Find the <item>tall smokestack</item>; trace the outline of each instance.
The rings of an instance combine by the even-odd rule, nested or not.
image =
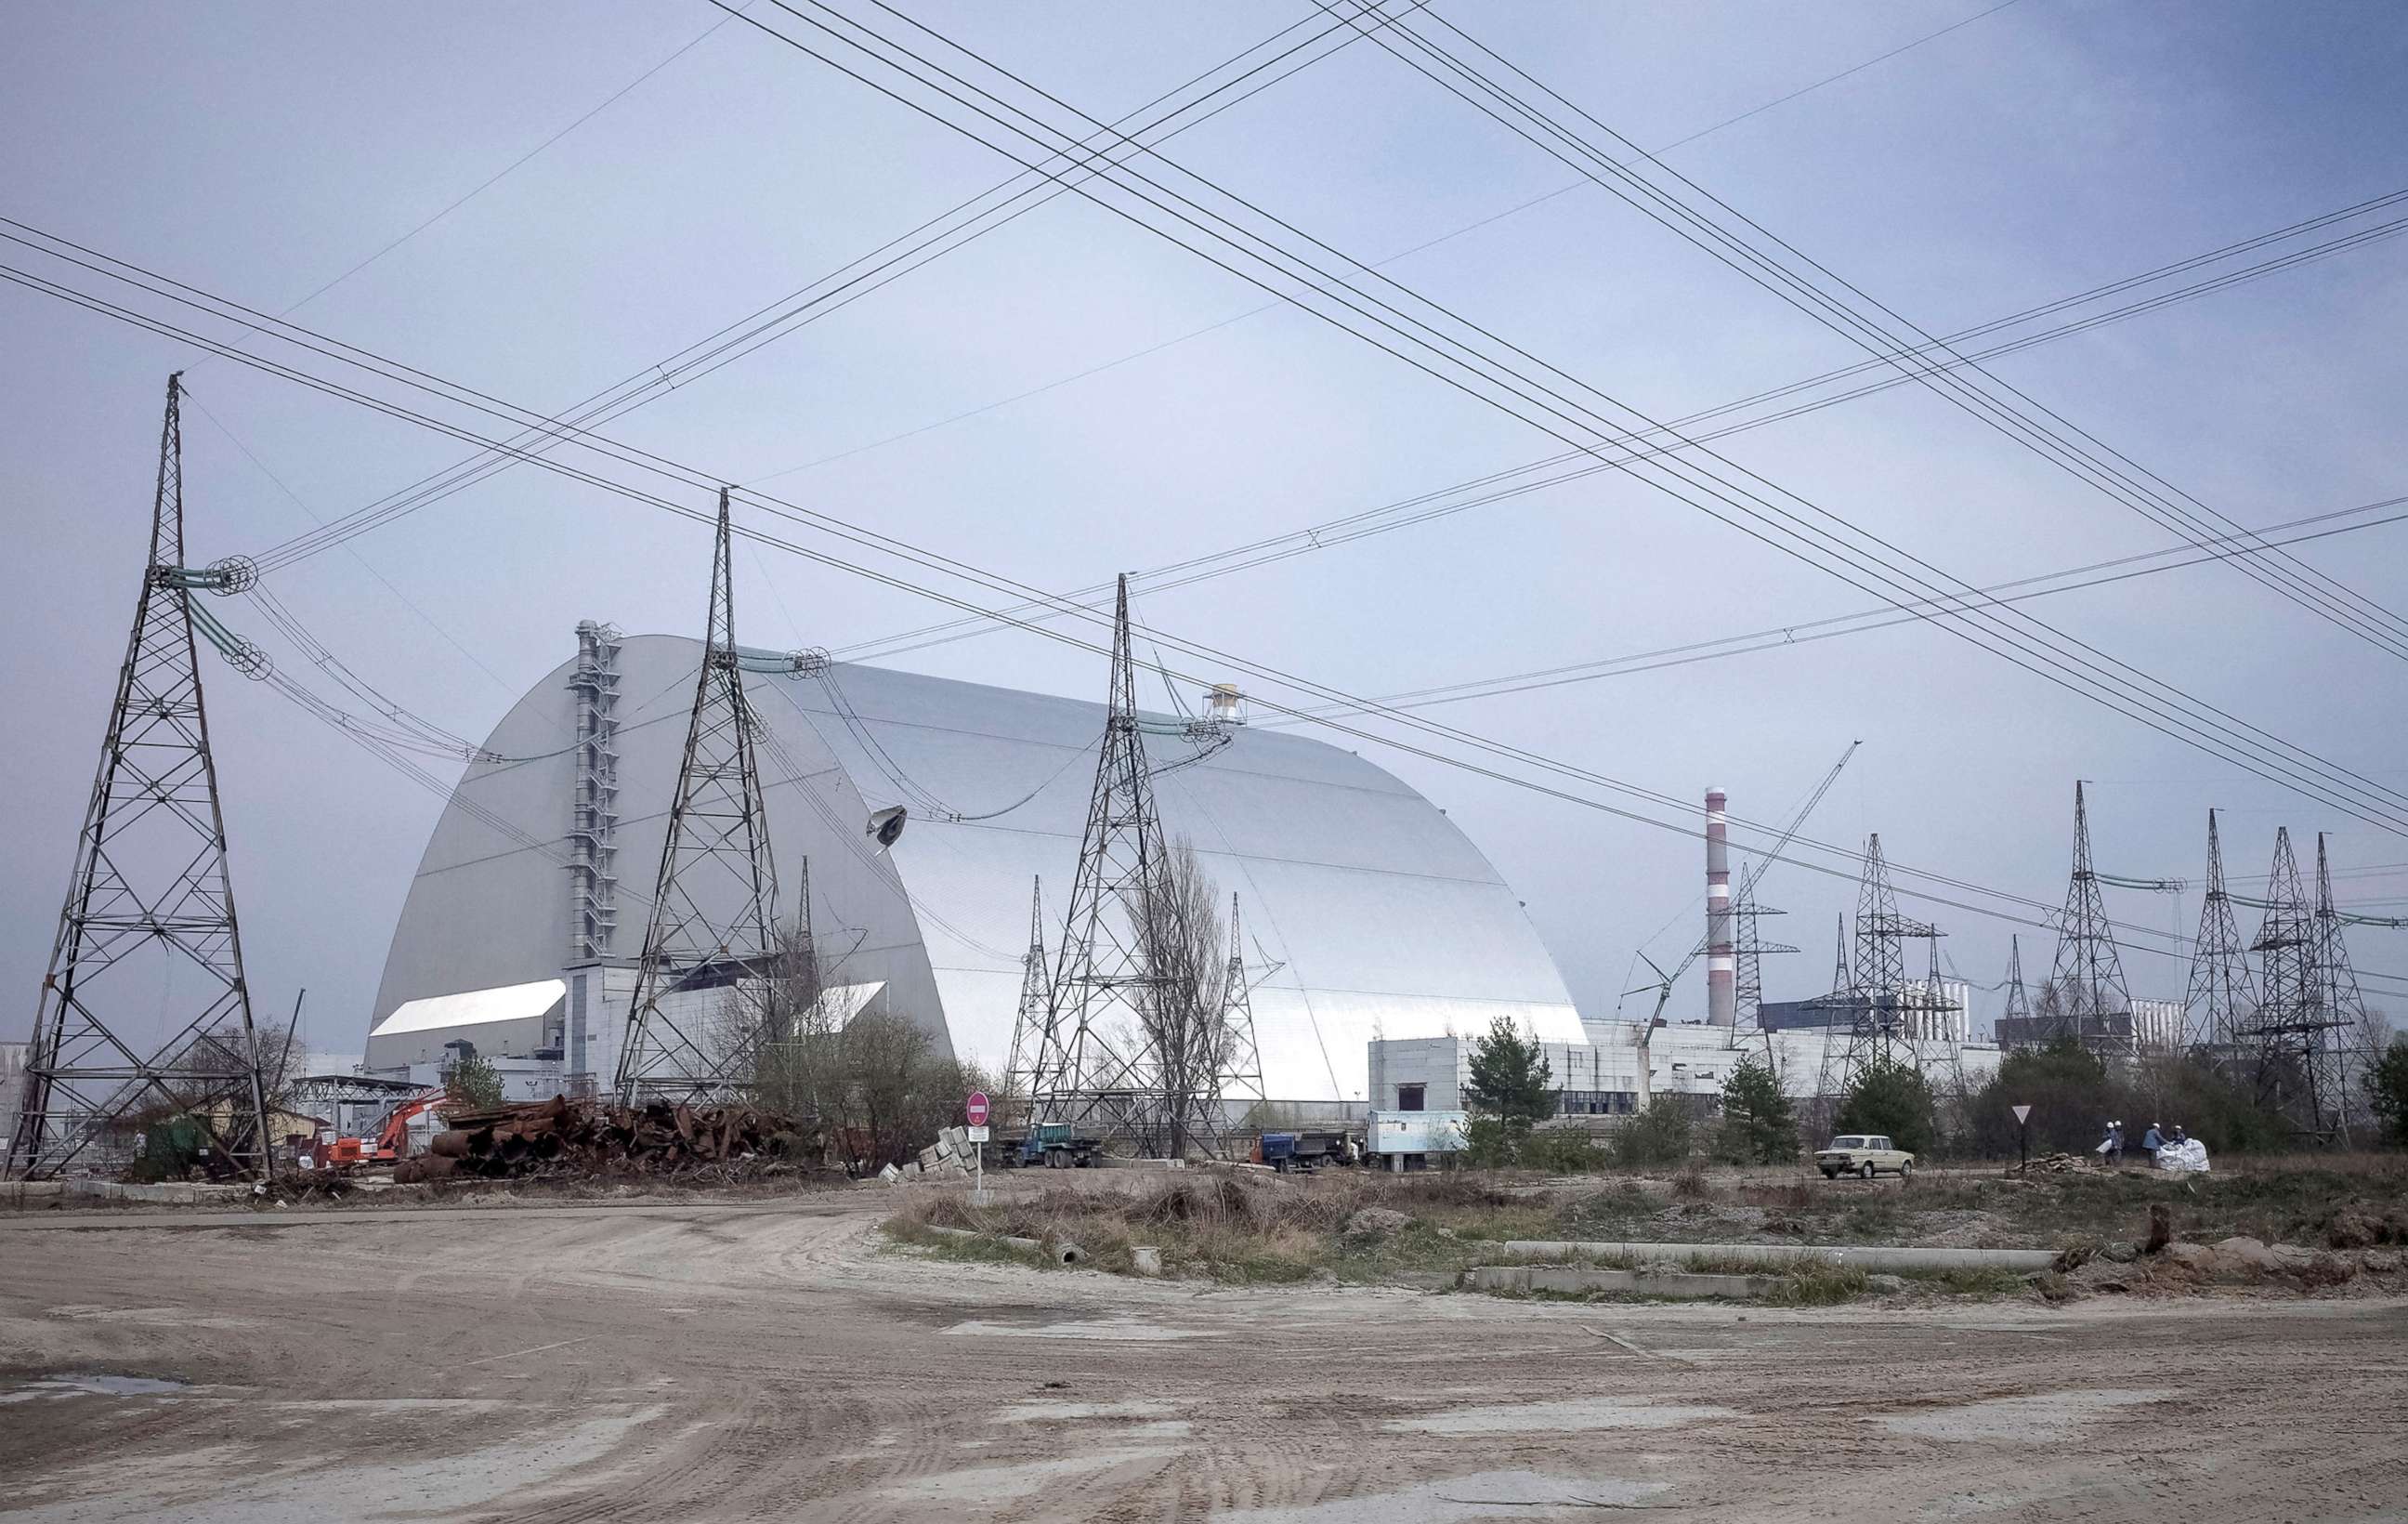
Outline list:
[[[1729,881],[1727,832],[1727,797],[1721,789],[1710,789],[1706,795],[1707,905],[1707,963],[1708,1019],[1711,1025],[1732,1028],[1736,1020],[1736,964]]]

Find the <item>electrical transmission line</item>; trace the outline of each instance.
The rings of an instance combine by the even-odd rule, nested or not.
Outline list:
[[[1888,361],[1960,409],[2194,544],[2212,520],[2231,533],[2241,526],[1965,357],[1615,132],[1441,16],[1435,23],[1573,113],[1631,157],[1627,161],[1400,19],[1375,38],[1380,46],[1451,93],[1671,231],[1875,356]],[[2408,620],[2292,556],[2255,556],[2233,563],[2265,586],[2395,655],[2408,657]],[[1918,349],[1936,346],[1960,364],[1943,367],[1914,360]],[[1343,0],[1316,0],[1326,9],[1340,14]],[[1663,173],[1654,178],[1633,161]]]
[[[1369,509],[1130,574],[1133,585],[1153,592],[1170,590],[1309,554],[1567,484],[1615,467],[1589,451],[1567,451]],[[1943,367],[2004,356],[2397,236],[2408,228],[2408,217],[2393,218],[2323,242],[2054,326],[2009,338],[1960,357],[1940,352],[1949,347],[2191,269],[2310,230],[2408,200],[2403,190],[1953,334],[1915,352],[1914,359]],[[1670,420],[1667,426],[1705,443],[1914,382],[1914,376],[1887,374],[1841,392],[1765,412],[1761,404],[1784,400],[1837,381],[1893,368],[1884,354]],[[1000,627],[991,623],[965,619],[939,623],[850,644],[837,653],[849,657],[900,654]],[[822,465],[923,433],[1064,384],[1059,381],[810,464]],[[1614,440],[1617,449],[1637,452],[1671,448],[1676,444],[1638,430]],[[1110,600],[1113,584],[1105,582],[1059,596],[1082,601]],[[807,468],[808,465],[753,477],[753,485]],[[1051,607],[1031,602],[1012,611],[1023,613]],[[1139,356],[1082,371],[1077,380]],[[2271,525],[2255,531],[2262,537],[2283,526]],[[1276,301],[1241,316],[1282,307]],[[2171,547],[2148,554],[2178,554]]]
[[[1665,426],[1552,367],[1536,378],[1514,367],[1529,354],[1354,261],[1149,149],[1127,162],[1106,163],[1090,152],[1086,164],[1103,168],[1078,192],[1111,212],[1181,244],[1215,265],[1296,302],[1302,309],[1578,448],[1598,448],[1615,430],[1580,394],[1596,397],[1652,428]],[[1977,608],[1949,610],[1941,627],[2171,737],[2303,790],[2364,820],[2372,811],[2395,811],[2407,797],[2344,803],[2343,795],[2392,793],[2361,775],[2324,761],[2027,614],[2004,622]],[[1710,452],[1692,448],[1622,467],[1688,505],[1894,602],[1971,592],[1972,588],[1837,515]],[[822,5],[812,8],[834,19],[824,22],[780,0],[771,3],[860,56],[857,68],[748,14],[747,23],[1032,168],[1039,165],[943,109],[862,71],[879,67],[1049,152],[1082,150],[1080,138]],[[1412,313],[1349,283],[1273,234],[1207,206],[1130,166],[1140,157],[1169,166],[1201,188],[1364,273],[1416,308]],[[1209,240],[1209,249],[1096,189],[1109,186]],[[953,50],[1056,105],[1039,89],[949,41]],[[1802,518],[1756,490],[1756,485],[1806,510]],[[2384,827],[2400,832],[2408,823],[2393,813]]]
[[[1464,730],[1415,719],[1211,647],[1154,631],[1153,637],[1182,652],[1212,661],[1216,678],[1233,669],[1307,693],[1325,702],[1363,707],[1414,730],[1574,781],[1677,806],[1685,816],[1686,803]],[[127,308],[35,277],[22,281],[93,311],[241,361],[262,371],[485,448],[509,448],[506,444],[462,426]],[[786,501],[750,495],[747,498],[768,512],[836,537],[1015,597],[1044,597],[1040,591]],[[1642,813],[1383,733],[1324,717],[1314,720],[1326,729],[1663,830],[1696,836],[1695,827]],[[1101,652],[1096,643],[970,602],[956,595],[747,526],[736,532],[817,563],[982,616],[997,618],[1081,649]],[[346,345],[341,351],[321,348],[318,334],[292,339],[264,323],[243,323],[287,342],[497,417],[509,414],[460,388],[403,367],[380,368],[378,358]],[[547,456],[521,451],[522,456],[550,471],[665,511],[708,521],[708,516],[681,501]],[[699,484],[701,473],[589,434],[580,438],[581,447],[683,484]],[[2047,923],[1925,892],[1923,899],[2039,927]],[[216,315],[193,288],[175,284],[186,296],[140,286]],[[1854,880],[1856,872],[1787,857],[1816,871]],[[1275,712],[1301,716],[1295,707],[1274,703],[1257,693],[1259,703]],[[2022,897],[1965,884],[1973,892],[2019,902]],[[1808,840],[1810,847],[1849,856],[1843,850]],[[1167,675],[1202,682],[1195,673],[1166,669]],[[1927,870],[1914,870],[1918,877],[1955,883]],[[1091,612],[1069,605],[1065,611],[1085,619]],[[2142,938],[2163,935],[2149,927],[2136,927]],[[1762,831],[1755,823],[1734,820],[1733,824]]]

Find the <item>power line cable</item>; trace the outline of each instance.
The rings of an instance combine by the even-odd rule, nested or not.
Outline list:
[[[1449,21],[1439,16],[1442,27],[1747,228],[1866,305],[1858,308],[1673,192],[1657,185],[1573,129],[1402,21],[1374,39],[1393,55],[1700,249],[1880,358],[1885,356],[1942,397],[2155,522],[2194,539],[2204,515],[2235,529],[2234,523],[1975,364],[1948,369],[1905,363],[1913,347],[1873,312],[1928,345],[1933,337],[1644,151]],[[2255,556],[2234,564],[2271,589],[2395,654],[2408,658],[2408,621],[2302,563]],[[1341,0],[1315,0],[1331,14],[1342,14]],[[1455,83],[1466,81],[1479,97]]]
[[[1565,452],[1370,509],[1130,574],[1132,585],[1167,592],[1542,491],[1617,468],[1592,450]],[[1976,351],[1976,361],[2014,352],[2397,236],[2408,227],[2406,216],[2223,275]],[[1885,367],[1875,358],[1672,420],[1670,426],[1705,443],[1911,383],[1910,377],[1887,375],[1840,393],[1703,431],[1692,425]],[[971,621],[947,621],[838,648],[837,654],[856,658],[893,656],[993,629]],[[1950,336],[1951,344],[2078,301],[2074,296]],[[1083,601],[1108,599],[1115,584],[1107,581],[1060,596]],[[1665,450],[1675,444],[1646,444],[1644,432],[1631,432],[1611,441],[1616,449]],[[2097,290],[2117,292],[2144,278],[2134,277]],[[941,422],[878,442],[890,442],[943,425]],[[824,459],[837,459],[879,447],[876,443]],[[2408,199],[2406,190],[2384,201]]]
[[[1297,302],[1300,309],[1577,447],[1594,447],[1575,431],[1592,429],[1581,404],[1550,381],[1532,382],[1476,346],[1483,339],[1526,361],[1529,354],[1375,271],[1365,273],[1462,330],[1445,333],[1336,277],[1310,259],[1120,163],[1107,163],[1082,148],[1080,139],[823,5],[812,6],[837,24],[824,22],[780,0],[776,7],[860,54],[866,66],[880,66],[1053,153],[1066,144],[1102,169],[1076,189],[1097,205],[1183,246],[1217,266]],[[1942,626],[2048,679],[2174,737],[2356,813],[2392,807],[2350,799],[2359,785],[2383,793],[2383,787],[2214,708],[2024,613],[2014,625],[1965,615]],[[1907,569],[1882,561],[1880,554],[1905,554],[1885,539],[1708,451],[1691,451],[1878,549],[1870,551],[1781,508],[1750,486],[1707,474],[1684,459],[1659,474],[1634,473],[1669,495],[1873,593],[1866,575],[1928,597],[1942,590],[1912,568],[1938,570],[1909,554]],[[921,99],[878,80],[750,15],[747,24],[1032,168],[1030,161]],[[1222,252],[1208,252],[1096,190],[1098,182],[1120,191],[1216,240]],[[1139,156],[1162,164],[1319,249],[1328,246],[1146,148]],[[1662,424],[1547,366],[1547,372],[1656,428]],[[949,41],[946,46],[1039,95],[1044,92]],[[1330,299],[1369,328],[1311,303],[1296,286]],[[959,84],[997,109],[957,93],[943,81]],[[836,29],[838,24],[871,39],[875,47]]]
[[[218,353],[318,390],[425,426],[469,443],[494,448],[507,448],[450,423],[304,373],[211,338],[78,294],[66,294],[75,303]],[[1703,835],[1696,827],[1660,819],[1384,735],[1326,719],[1315,722],[1336,732],[1605,813],[1695,839]],[[1669,797],[1461,731],[1392,715],[1415,728],[1444,736],[1458,737],[1510,760],[1522,759],[1541,769],[1650,801],[1679,806]],[[738,526],[736,532],[826,566],[967,610],[976,608],[958,597],[747,527]],[[712,523],[712,515],[692,506],[646,492],[547,457],[528,456],[546,469],[702,523]],[[1790,844],[1827,852],[1848,860],[1850,867],[1837,868],[1782,854],[1766,853],[1740,841],[1741,850],[1850,882],[1856,877],[1857,858],[1852,850],[1798,836]],[[1892,864],[1895,871],[2053,913],[2053,905],[1900,864]],[[1914,897],[2043,929],[2050,923],[1925,891],[1908,890]],[[1213,650],[1155,631],[1147,632],[1156,639],[1275,679],[1283,677]],[[1109,650],[1098,640],[1088,640],[1025,622],[1021,627],[1093,654],[1107,654]],[[2180,937],[2147,927],[2118,927],[2128,932],[2181,942]],[[1770,828],[1733,816],[1732,826],[1770,835]],[[1296,712],[1258,695],[1262,706],[1283,714]],[[1324,697],[1340,697],[1331,689],[1313,687]],[[0,270],[21,283],[28,283],[14,274]],[[1192,674],[1174,672],[1174,676],[1197,680]]]

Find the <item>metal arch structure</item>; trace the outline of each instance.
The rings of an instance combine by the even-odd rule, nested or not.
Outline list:
[[[274,1168],[266,1100],[230,878],[226,835],[196,656],[194,591],[228,592],[246,584],[247,564],[196,571],[184,566],[179,373],[169,377],[160,446],[150,554],[36,1015],[19,1123],[9,1143],[5,1172],[25,1177],[51,1176],[118,1130],[157,1114],[179,1114],[199,1125],[208,1145],[248,1173],[265,1175]],[[162,969],[185,981],[164,1007],[159,992]]]
[[[777,884],[754,749],[755,722],[745,692],[733,611],[728,492],[719,496],[705,645],[614,1087],[624,1102],[730,1100],[752,1093],[771,1026],[780,950],[776,935]]]
[[[2215,811],[2208,812],[2208,846],[2205,894],[2196,938],[2185,1004],[2186,1036],[2213,1066],[2229,1076],[2241,1056],[2239,1034],[2253,1014],[2258,1000],[2240,932],[2226,884]]]
[[[1030,1120],[1130,1145],[1148,1157],[1183,1157],[1192,1140],[1217,1150],[1222,1129],[1214,1086],[1220,1014],[1200,1009],[1204,980],[1184,908],[1171,887],[1168,847],[1157,812],[1137,700],[1125,575],[1118,586],[1109,700],[1087,820],[1033,1065]]]
[[[2042,1042],[2071,1035],[2094,1054],[2128,1056],[2135,1047],[2130,999],[2093,863],[2084,785],[2076,780],[2074,854],[2049,988],[2042,995]]]

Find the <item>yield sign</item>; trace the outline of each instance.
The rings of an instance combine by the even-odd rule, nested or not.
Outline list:
[[[2020,1126],[2026,1123],[2032,1108],[2029,1104],[2014,1105],[2011,1109],[2015,1118]]]

